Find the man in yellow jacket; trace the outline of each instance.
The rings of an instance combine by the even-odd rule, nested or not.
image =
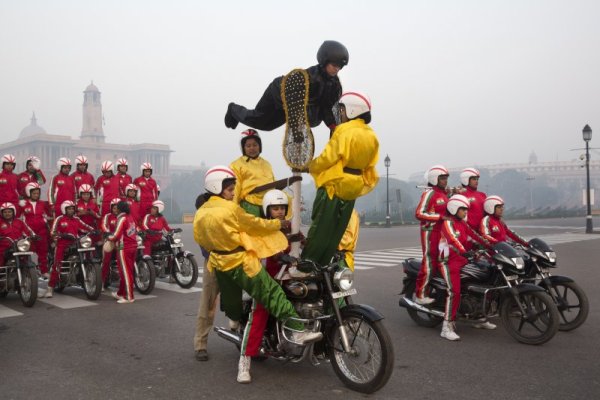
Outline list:
[[[348,92],[343,94],[339,101],[342,124],[338,125],[322,153],[310,163],[309,170],[318,188],[312,210],[312,224],[307,236],[307,243],[302,253],[302,258],[311,260],[321,265],[327,265],[333,256],[348,225],[356,199],[370,192],[378,182],[378,175],[375,169],[378,158],[379,143],[375,133],[368,125],[371,119],[371,101],[367,95],[356,92]]]

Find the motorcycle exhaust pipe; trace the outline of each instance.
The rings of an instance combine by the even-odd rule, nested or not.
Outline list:
[[[399,305],[406,308],[410,308],[432,315],[444,318],[444,312],[443,312],[436,310],[431,309],[418,304],[415,302],[405,297],[401,297],[399,303]]]
[[[237,345],[241,345],[241,338],[236,332],[232,332],[231,330],[221,327],[214,327],[214,331],[216,332],[218,336],[232,343]]]

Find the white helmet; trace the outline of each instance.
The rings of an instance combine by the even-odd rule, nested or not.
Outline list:
[[[121,158],[117,160],[117,166],[123,166],[121,165],[128,166],[128,163],[126,159],[125,158]]]
[[[109,171],[113,171],[113,162],[109,160],[107,160],[103,162],[101,166],[101,172]]]
[[[7,163],[17,164],[16,163],[16,158],[14,155],[10,154],[6,154],[2,156],[2,164]]]
[[[137,192],[139,190],[138,188],[135,184],[129,183],[131,184],[126,185],[125,189],[125,193],[126,193],[130,190],[135,190]]]
[[[223,190],[223,181],[227,179],[237,179],[234,173],[228,166],[216,166],[211,168],[206,172],[205,176],[204,189],[213,194],[219,195]]]
[[[26,168],[28,163],[32,163],[30,164],[35,168],[33,169],[39,170],[41,166],[41,161],[38,157],[34,156],[31,156],[27,158],[26,163]]]
[[[495,207],[499,205],[504,205],[504,203],[503,199],[499,196],[495,195],[491,195],[486,198],[484,202],[484,209],[487,214],[493,215],[495,211]]]
[[[371,101],[368,95],[358,92],[347,92],[343,93],[339,100],[339,104],[343,104],[345,108],[346,114],[349,119],[353,119],[363,114],[371,111]]]
[[[83,184],[79,187],[78,191],[78,195],[81,196],[81,194],[86,193],[90,193],[93,197],[93,189],[91,185],[87,184]]]
[[[159,200],[156,200],[152,202],[152,207],[156,207],[158,209],[158,213],[161,214],[164,210],[165,206],[164,202]]]
[[[57,169],[60,171],[63,166],[71,166],[71,161],[69,158],[65,157],[61,157],[57,162]]]
[[[287,214],[288,200],[288,196],[281,190],[274,189],[269,191],[263,196],[262,206],[264,214],[269,219],[268,210],[268,206],[279,205],[286,205],[286,212]]]
[[[112,206],[116,205],[122,200],[118,197],[113,199],[110,201],[110,205],[112,209]]]
[[[469,208],[469,201],[465,196],[457,194],[458,195],[453,195],[449,200],[447,204],[447,208],[448,212],[452,215],[456,215],[457,211],[461,208]]]
[[[140,170],[143,174],[144,170],[151,170],[153,169],[151,163],[147,162],[145,162],[140,165]]]
[[[75,160],[76,160],[76,164],[88,164],[88,159],[84,155],[81,155],[77,156]]]
[[[66,208],[71,207],[76,207],[76,205],[73,201],[69,200],[65,200],[67,201],[63,201],[61,205],[61,211],[64,216],[66,213]]]
[[[434,165],[427,170],[425,174],[425,178],[428,183],[433,186],[436,186],[438,183],[438,178],[443,175],[449,175],[448,171],[444,166],[440,165]]]
[[[13,211],[13,216],[17,215],[16,214],[16,208],[14,204],[10,202],[5,202],[0,205],[0,213],[6,209],[7,209],[11,208]]]
[[[480,173],[477,169],[470,167],[462,170],[460,174],[460,178],[461,184],[465,187],[469,185],[469,182],[470,178],[475,177],[480,177]]]
[[[30,194],[32,190],[37,189],[41,191],[41,187],[38,183],[34,182],[29,182],[25,187],[24,191],[26,195],[27,198],[31,197],[31,194]]]

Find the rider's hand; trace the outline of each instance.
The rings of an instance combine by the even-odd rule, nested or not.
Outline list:
[[[291,221],[287,220],[281,220],[281,226],[280,230],[283,231],[289,231],[291,228]]]
[[[464,258],[471,259],[474,257],[475,253],[471,250],[461,254]]]

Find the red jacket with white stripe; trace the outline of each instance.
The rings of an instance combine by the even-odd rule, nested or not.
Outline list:
[[[89,184],[93,189],[95,185],[95,180],[92,174],[88,172],[87,171],[83,173],[79,171],[75,171],[75,172],[71,174],[74,184],[76,190],[76,194],[79,190],[79,187],[84,184]]]
[[[171,229],[163,215],[158,215],[154,216],[150,214],[148,214],[144,217],[142,225],[143,229],[148,230],[163,231],[161,230],[170,231]],[[160,234],[148,234],[147,238],[151,240],[158,240],[163,236]]]
[[[485,239],[492,243],[505,242],[509,238],[515,242],[523,245],[528,246],[528,242],[513,231],[506,225],[502,219],[492,215],[487,215],[481,220],[479,231]]]
[[[48,192],[48,200],[50,205],[58,209],[63,202],[67,200],[75,201],[75,188],[73,180],[71,176],[67,174],[59,173],[53,177]]]
[[[21,217],[31,229],[39,235],[45,232],[47,235],[48,229],[48,225],[47,221],[49,217],[50,213],[49,207],[47,201],[32,201],[28,199],[26,200],[21,200],[20,204],[22,210]]]
[[[46,178],[41,170],[38,170],[31,174],[26,170],[18,175],[18,192],[20,197],[25,197],[25,187],[30,183],[38,183],[40,186],[46,183]]]
[[[7,202],[11,203],[18,209],[19,194],[18,193],[18,179],[16,174],[2,170],[0,173],[0,204]]]
[[[110,213],[105,215],[102,219],[100,227],[101,231],[107,233],[113,233],[115,230],[118,216],[114,214],[112,212]]]
[[[446,205],[448,201],[448,198],[444,189],[435,186],[423,192],[423,193],[416,209],[415,216],[420,222],[421,230],[432,230],[439,231],[441,228],[441,221],[446,212]]]
[[[474,241],[486,247],[490,247],[465,221],[454,216],[449,216],[443,219],[441,230],[442,236],[440,242],[440,258],[449,257],[452,262],[462,263],[463,266],[469,261],[461,255],[472,249]]]
[[[152,177],[146,178],[142,176],[135,178],[134,183],[138,187],[140,192],[140,203],[145,203],[152,202],[158,199],[157,184],[155,180]]]
[[[7,237],[13,240],[17,240],[23,237],[28,236],[32,236],[35,234],[30,227],[26,223],[19,219],[13,218],[12,220],[8,221],[0,217],[0,238]],[[3,239],[0,243],[5,249],[9,242]]]
[[[77,216],[70,217],[66,215],[60,215],[55,219],[50,232],[52,236],[63,234],[72,234],[75,238],[79,236],[79,231],[87,232],[92,231],[93,227],[86,224]],[[68,239],[62,239],[65,240],[70,240]],[[59,237],[59,242],[61,239]]]
[[[467,218],[467,222],[475,231],[479,231],[480,223],[485,213],[483,208],[484,202],[487,197],[485,193],[475,190],[467,186],[465,192],[461,193],[463,195],[469,200],[469,206]]]
[[[108,237],[108,239],[117,243],[119,248],[124,249],[137,249],[137,225],[131,214],[121,213],[118,217],[116,226],[114,234]]]

